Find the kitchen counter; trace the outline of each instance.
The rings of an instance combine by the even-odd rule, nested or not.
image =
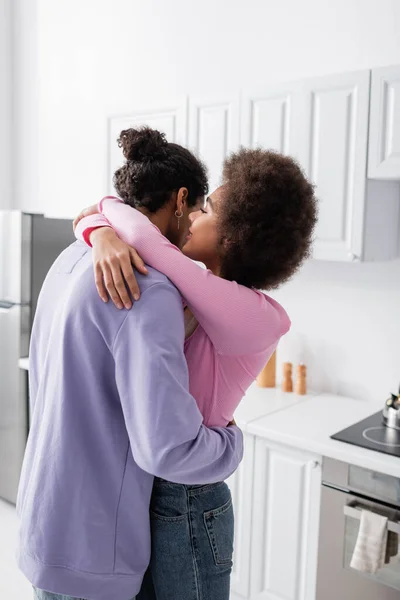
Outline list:
[[[284,393],[277,389],[262,389],[254,385],[248,391],[237,411],[236,420],[239,426],[247,433],[295,448],[356,465],[400,478],[400,458],[333,440],[330,436],[378,411],[379,407],[375,404],[344,397],[328,394],[300,396]]]
[[[271,414],[288,409],[293,406],[303,403],[315,395],[312,393],[306,396],[300,396],[294,393],[284,393],[278,388],[260,388],[255,382],[248,390],[244,398],[238,407],[235,413],[235,421],[240,428],[245,431],[251,422]]]

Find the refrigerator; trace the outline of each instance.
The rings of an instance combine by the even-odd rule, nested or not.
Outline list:
[[[42,215],[11,211],[0,211],[0,497],[12,503],[16,502],[17,490],[28,433],[29,423],[28,372],[20,367],[20,359],[28,357],[30,336],[31,329],[40,290],[49,268],[60,253],[75,240],[71,220],[47,218]]]

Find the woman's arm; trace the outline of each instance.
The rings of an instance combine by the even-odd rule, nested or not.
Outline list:
[[[290,326],[289,318],[283,308],[275,301],[262,293],[220,278],[205,270],[183,255],[179,249],[168,241],[146,216],[114,198],[106,198],[100,203],[99,208],[106,219],[101,221],[100,215],[89,216],[79,222],[76,234],[90,243],[87,233],[100,225],[111,225],[120,238],[135,249],[146,263],[164,273],[182,293],[189,307],[208,335],[219,353],[241,355],[260,352],[277,342],[281,336],[287,332]]]
[[[149,274],[143,261],[134,249],[118,238],[105,217],[99,212],[98,203],[83,210],[76,218],[72,224],[77,238],[82,240],[91,246],[90,239],[91,233],[97,229],[100,233],[101,243],[93,249],[93,259],[95,270],[95,282],[100,297],[106,304],[110,296],[115,306],[119,309],[125,308],[129,310],[132,306],[132,298],[137,301],[140,297],[140,289],[133,268],[143,275]],[[82,224],[78,225],[81,220],[91,214],[91,227],[86,230]],[[96,258],[96,248],[100,255]],[[106,243],[110,239],[109,244]]]

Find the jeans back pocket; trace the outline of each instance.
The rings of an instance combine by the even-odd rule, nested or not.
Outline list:
[[[224,505],[219,508],[204,513],[204,522],[213,553],[214,559],[216,565],[232,565],[234,534],[234,515],[231,497]]]

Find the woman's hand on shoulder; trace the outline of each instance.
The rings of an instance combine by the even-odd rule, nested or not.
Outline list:
[[[140,299],[140,289],[134,272],[134,268],[145,276],[148,272],[143,261],[136,251],[121,240],[110,227],[99,227],[91,232],[90,239],[93,249],[93,258],[96,287],[100,297],[104,302],[108,302],[109,296],[117,308],[131,309],[132,305],[131,295],[135,301]]]
[[[87,217],[94,214],[99,214],[99,211],[98,204],[94,204],[82,210],[74,220],[73,223],[73,230],[75,231],[76,228],[79,222],[85,217]]]

